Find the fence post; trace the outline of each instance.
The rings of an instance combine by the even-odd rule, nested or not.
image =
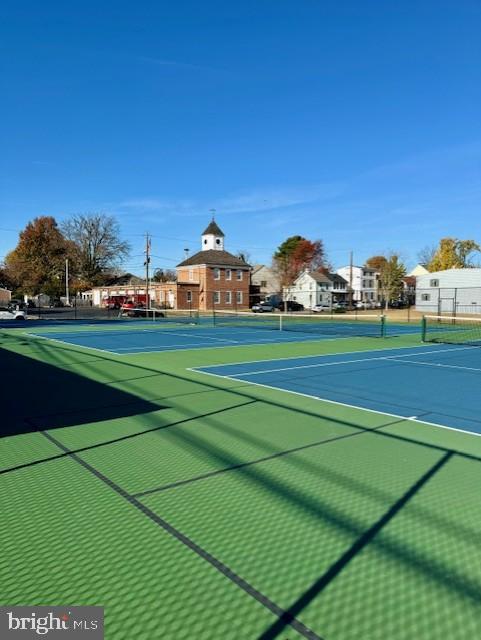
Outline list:
[[[385,314],[382,314],[381,317],[381,337],[386,337],[386,318]]]

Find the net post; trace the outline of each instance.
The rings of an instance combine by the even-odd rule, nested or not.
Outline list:
[[[386,337],[386,316],[385,314],[381,314],[381,336],[382,338]]]
[[[426,333],[427,327],[426,316],[424,315],[422,316],[421,325],[421,340],[423,343],[426,342]]]
[[[283,329],[283,318],[282,314],[279,314],[279,330],[282,331]]]

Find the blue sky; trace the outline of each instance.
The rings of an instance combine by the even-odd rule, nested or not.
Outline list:
[[[0,23],[1,86],[0,223],[0,257],[16,245],[17,231],[36,215],[54,215],[59,221],[77,212],[114,213],[134,248],[125,268],[141,272],[142,233],[151,232],[155,267],[171,267],[182,258],[184,246],[196,251],[213,207],[230,251],[247,250],[254,262],[268,262],[277,245],[293,233],[324,240],[329,258],[336,267],[346,263],[351,248],[358,264],[374,253],[397,249],[411,266],[419,250],[447,235],[481,239],[481,3],[477,0],[430,1],[354,0],[132,1],[92,1],[72,2],[3,0]]]

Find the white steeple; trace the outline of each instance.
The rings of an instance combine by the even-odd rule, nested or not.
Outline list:
[[[213,216],[211,221],[207,228],[204,231],[202,235],[202,250],[224,250],[224,234],[215,221],[214,216]]]

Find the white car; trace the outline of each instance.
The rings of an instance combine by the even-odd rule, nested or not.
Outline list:
[[[26,320],[26,315],[25,311],[11,307],[0,307],[0,320],[5,320],[22,321]]]
[[[321,304],[317,304],[312,307],[311,310],[312,312],[317,313],[318,313],[331,310],[330,309],[330,305],[326,303],[322,304],[321,302]]]

